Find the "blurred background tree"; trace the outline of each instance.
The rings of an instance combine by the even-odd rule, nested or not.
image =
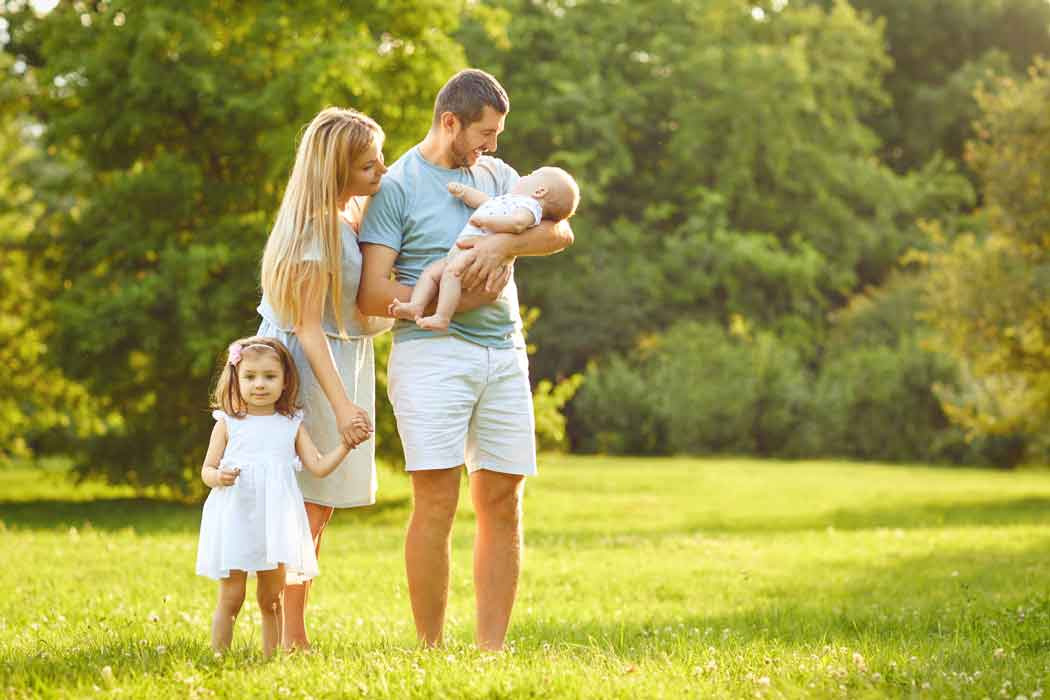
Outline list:
[[[1046,454],[1048,442],[1045,429],[1050,416],[1050,109],[1050,63],[1040,60],[1034,64],[1027,79],[1000,78],[976,94],[983,114],[977,125],[978,139],[970,143],[969,160],[983,185],[987,234],[968,233],[948,239],[939,225],[930,224],[930,233],[941,245],[928,256],[929,273],[925,286],[926,319],[936,331],[931,344],[959,363],[969,381],[963,386],[940,386],[939,390],[950,416],[974,435],[1012,446],[1012,459],[1023,459],[1026,446],[1032,458]]]
[[[541,446],[616,453],[737,452],[782,457],[827,456],[1009,465],[1050,456],[1035,427],[1047,389],[1044,196],[1047,136],[1039,115],[1046,68],[1023,72],[1037,54],[1050,54],[1050,6],[1042,0],[947,0],[935,6],[906,0],[731,0],[408,2],[361,3],[163,2],[128,8],[106,0],[60,3],[49,13],[18,0],[0,4],[0,147],[9,166],[0,177],[0,218],[5,254],[0,303],[0,413],[6,454],[72,453],[81,471],[135,484],[186,484],[196,470],[208,428],[208,386],[228,339],[255,330],[259,258],[290,166],[298,132],[317,110],[330,104],[355,106],[377,118],[388,133],[386,156],[391,161],[426,133],[435,92],[453,71],[472,64],[495,73],[511,92],[512,109],[498,154],[522,171],[551,162],[572,170],[584,188],[574,247],[560,256],[520,261],[519,284],[527,312]],[[377,420],[381,454],[393,462],[401,456],[392,417],[384,402]],[[387,337],[377,341],[379,397],[384,398]]]

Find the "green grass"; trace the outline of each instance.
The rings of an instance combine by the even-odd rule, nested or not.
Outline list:
[[[380,505],[337,513],[325,542],[310,618],[317,653],[261,660],[255,606],[241,613],[231,654],[217,660],[207,646],[215,584],[192,574],[200,509],[97,485],[72,486],[60,469],[0,471],[0,591],[0,693],[12,697],[255,697],[634,698],[851,697],[1038,698],[1050,682],[1050,473],[1003,473],[821,462],[783,463],[728,459],[670,460],[546,457],[526,491],[526,562],[506,655],[481,655],[471,648],[473,613],[470,562],[473,516],[464,497],[457,525],[448,647],[430,652],[415,649],[400,548],[409,506],[407,479],[382,473]]]

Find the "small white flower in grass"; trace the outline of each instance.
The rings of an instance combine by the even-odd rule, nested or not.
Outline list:
[[[872,674],[871,679],[875,682],[880,682],[882,681],[882,677],[881,673],[877,672],[876,672]]]
[[[858,652],[854,652],[852,655],[853,662],[859,671],[864,672],[867,670],[866,662],[863,656]]]
[[[165,654],[167,650],[166,646],[162,645],[159,645],[155,647],[155,651],[159,654]]]
[[[957,577],[959,576],[959,572],[957,571],[952,571],[951,573],[951,577]]]
[[[148,616],[149,621],[155,623],[159,621],[159,615],[155,612],[151,611]]]
[[[102,677],[104,684],[108,687],[112,687],[115,680],[113,672],[111,667],[107,665],[108,666],[103,666],[100,670],[100,674]]]
[[[1041,688],[1038,688],[1032,692],[1031,697],[1034,699],[1042,698],[1043,692]]]
[[[1017,695],[1015,698],[1015,700],[1028,700],[1027,696],[1023,695]]]
[[[757,685],[768,686],[772,683],[768,676],[762,676],[757,679],[756,681]]]
[[[928,682],[923,682],[921,686],[922,689],[927,689],[931,688],[931,684]]]
[[[993,655],[994,658],[1003,658],[1005,655],[1005,650],[1002,648],[998,648],[994,650]]]
[[[713,672],[717,670],[718,666],[717,662],[713,659],[710,659],[705,666],[705,670],[708,672]]]
[[[449,663],[455,662],[456,658],[454,654],[449,654],[445,656],[446,660],[446,661],[451,662]]]
[[[282,686],[278,690],[278,694],[283,697],[288,697],[291,693],[290,689]]]

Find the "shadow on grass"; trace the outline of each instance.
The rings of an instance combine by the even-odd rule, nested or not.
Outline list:
[[[1004,527],[1040,524],[1050,525],[1050,498],[1023,497],[1019,498],[959,503],[926,503],[894,508],[838,509],[802,516],[783,516],[727,518],[711,513],[699,518],[683,515],[681,524],[670,527],[647,529],[628,525],[615,531],[569,530],[539,526],[526,528],[530,543],[536,545],[570,543],[585,545],[601,545],[618,540],[627,546],[636,541],[657,542],[665,539],[696,535],[752,535],[773,535],[825,530],[829,528],[844,531],[981,527]]]
[[[7,528],[18,530],[60,531],[72,527],[111,531],[131,529],[138,533],[151,534],[195,532],[200,526],[201,506],[162,499],[130,498],[103,498],[87,501],[63,500],[0,501],[0,519]],[[356,522],[381,524],[390,521],[401,523],[409,505],[409,497],[382,501],[372,506],[348,509],[336,517],[350,519]]]
[[[522,620],[514,626],[521,651],[551,643],[577,649],[582,656],[603,649],[627,658],[678,654],[689,657],[710,646],[721,652],[757,644],[792,647],[818,653],[823,645],[878,648],[882,652],[910,654],[934,649],[946,659],[975,653],[991,660],[996,647],[1005,647],[1018,656],[1042,662],[1050,655],[1050,636],[1045,632],[1050,615],[1050,597],[1044,584],[1031,582],[1032,571],[1045,570],[1050,551],[1050,538],[1026,550],[1010,552],[980,550],[899,558],[891,564],[828,568],[802,580],[792,575],[782,584],[765,580],[754,585],[742,577],[739,588],[752,587],[752,603],[735,606],[732,612],[712,614],[663,604],[691,597],[692,582],[684,579],[652,586],[633,586],[638,602],[625,620],[599,619]],[[661,612],[646,614],[647,607]]]

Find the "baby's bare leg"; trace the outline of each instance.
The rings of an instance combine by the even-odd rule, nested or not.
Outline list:
[[[244,571],[233,570],[228,577],[220,580],[218,599],[212,622],[212,647],[214,651],[220,653],[226,651],[231,644],[234,624],[241,608],[245,597],[246,575]]]
[[[474,257],[473,251],[465,250],[456,254],[454,258],[447,264],[441,277],[436,310],[433,315],[417,319],[417,325],[421,328],[429,330],[447,330],[461,297],[461,281],[458,275],[463,269]]]
[[[396,299],[390,304],[388,311],[392,317],[407,320],[417,320],[421,318],[426,307],[438,291],[442,275],[446,267],[446,258],[433,263],[425,268],[413,290],[410,302],[402,302]]]

